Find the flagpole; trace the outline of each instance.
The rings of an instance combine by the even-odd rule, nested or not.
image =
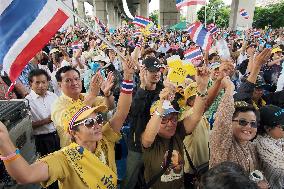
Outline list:
[[[92,27],[87,23],[86,23],[84,19],[83,19],[78,15],[63,2],[61,1],[63,0],[56,0],[59,2],[74,16],[83,24],[89,29],[98,37],[104,42],[113,50],[122,58],[125,60],[125,56],[116,48],[107,40],[101,35]],[[97,23],[96,24],[97,26]]]
[[[206,28],[207,18],[207,3],[206,1],[205,8],[205,12],[204,10],[205,14],[205,17],[204,24]]]

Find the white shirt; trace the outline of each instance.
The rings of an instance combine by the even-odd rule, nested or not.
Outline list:
[[[32,121],[39,121],[44,119],[50,116],[51,114],[51,106],[56,99],[58,98],[54,93],[47,91],[45,96],[43,97],[42,97],[37,94],[32,90],[31,90],[30,94],[25,97],[25,98],[29,100],[29,104],[31,109],[31,113]],[[53,132],[57,130],[52,122],[51,123],[44,125],[41,126],[34,129],[33,130],[33,134],[36,135],[52,133]]]

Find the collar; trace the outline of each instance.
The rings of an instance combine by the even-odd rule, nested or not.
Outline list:
[[[61,97],[67,100],[68,101],[73,102],[76,100],[74,100],[70,97],[66,95],[62,92],[62,93]],[[79,100],[84,100],[84,95],[81,93],[80,93],[78,101]]]
[[[33,100],[38,99],[36,98],[43,97],[37,94],[32,90],[31,89],[30,95]],[[44,97],[48,94],[48,90],[44,96]]]

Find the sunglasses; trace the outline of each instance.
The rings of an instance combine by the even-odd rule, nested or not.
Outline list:
[[[74,124],[73,127],[77,126],[81,124],[82,124],[86,127],[90,129],[91,128],[92,128],[97,125],[102,125],[104,121],[103,116],[100,114],[99,114],[94,118],[88,118],[80,122]]]
[[[241,120],[234,120],[232,121],[238,122],[239,125],[245,127],[243,126],[247,126],[249,123],[252,128],[257,128],[257,123],[258,122],[254,121],[249,122],[243,119],[239,119]]]
[[[177,123],[178,119],[179,118],[175,115],[171,115],[163,117],[161,122],[162,124],[166,124],[170,121],[173,123]]]

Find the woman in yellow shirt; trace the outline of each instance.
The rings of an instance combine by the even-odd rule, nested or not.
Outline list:
[[[71,136],[72,142],[69,146],[65,147],[60,150],[46,156],[33,164],[29,165],[25,159],[21,157],[18,148],[17,150],[9,137],[9,134],[5,126],[0,121],[0,149],[1,157],[9,174],[20,184],[37,183],[41,183],[44,187],[48,186],[57,180],[61,189],[70,189],[74,188],[109,189],[117,187],[117,179],[114,152],[114,144],[120,137],[119,133],[129,111],[132,99],[132,94],[133,84],[132,79],[135,65],[130,61],[124,62],[124,77],[117,109],[113,117],[105,125],[99,113],[108,109],[104,105],[93,107],[85,106],[81,103],[75,103],[69,107],[64,115],[66,120],[63,124],[64,128]]]

